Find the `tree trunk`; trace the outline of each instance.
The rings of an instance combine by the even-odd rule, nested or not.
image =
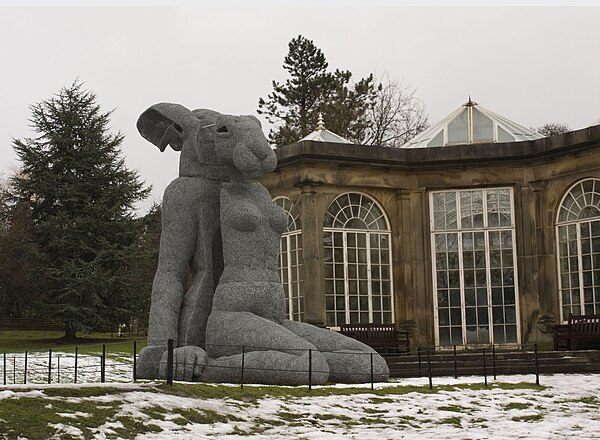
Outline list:
[[[65,325],[65,334],[62,339],[69,340],[75,340],[76,338],[76,330],[74,326],[70,322],[66,322]]]

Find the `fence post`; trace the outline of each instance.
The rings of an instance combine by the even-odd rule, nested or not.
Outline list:
[[[78,347],[75,347],[75,356],[74,375],[74,383],[77,383],[77,379],[78,361]]]
[[[105,371],[106,351],[106,345],[104,344],[102,344],[102,348],[101,365],[101,376],[100,380],[102,384],[103,383],[105,382]]]
[[[454,376],[455,380],[458,376],[457,371],[457,357],[456,344],[454,344],[453,347],[453,351],[454,369]]]
[[[174,358],[173,354],[174,346],[174,340],[172,339],[168,339],[167,356],[166,377],[167,385],[173,386],[173,362]]]
[[[27,375],[28,357],[28,353],[29,352],[25,351],[24,356],[24,382],[22,383],[26,384],[27,382]]]
[[[419,345],[417,349],[418,361],[418,365],[419,375],[423,374],[422,373],[421,360],[421,348]]]
[[[7,374],[6,365],[6,352],[4,352],[3,355],[3,384],[6,385],[6,378]]]
[[[242,349],[241,370],[241,389],[243,389],[244,383],[244,375],[245,357],[245,347],[243,344]]]
[[[58,354],[57,357],[57,383],[60,383],[60,354]]]
[[[51,365],[52,353],[52,349],[49,349],[48,367],[48,384],[52,383],[51,382]]]
[[[487,373],[486,356],[486,352],[484,347],[482,352],[483,354],[483,360],[484,378],[485,385],[487,388],[488,383],[487,378]]]
[[[309,391],[313,390],[312,389],[312,349],[309,349],[308,369],[308,375],[309,373],[308,379],[309,379],[308,383],[309,387]]]
[[[433,388],[432,383],[432,371],[430,355],[430,348],[431,347],[427,346],[427,360],[428,366],[429,386],[430,391]]]
[[[536,385],[540,385],[539,380],[539,364],[538,355],[537,344],[534,344],[535,362],[535,369],[536,381]]]
[[[375,389],[374,388],[374,380],[373,361],[373,354],[371,351],[370,356],[370,372],[371,386],[371,390]]]
[[[492,347],[493,361],[493,374],[494,380],[497,380],[496,367],[496,355],[495,346],[493,343]]]
[[[13,356],[13,384],[16,384],[16,357]]]
[[[136,379],[137,361],[137,343],[135,339],[133,342],[133,380],[135,383]]]

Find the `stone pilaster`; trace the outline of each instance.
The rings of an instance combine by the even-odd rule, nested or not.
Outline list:
[[[323,217],[318,206],[318,198],[317,185],[303,184],[301,188],[300,205],[300,216],[302,231],[302,277],[305,309],[304,314],[304,321],[317,326],[325,326],[325,305],[324,282],[323,253]]]

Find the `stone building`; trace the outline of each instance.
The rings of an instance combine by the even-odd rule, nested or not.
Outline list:
[[[470,102],[399,149],[351,144],[321,126],[302,141],[277,149],[278,169],[262,180],[277,203],[289,212],[289,225],[281,244],[281,277],[288,296],[289,318],[334,328],[345,322],[396,323],[397,327],[411,329],[412,346],[430,344],[437,347],[497,345],[516,346],[533,341],[549,347],[552,339],[552,325],[566,320],[569,314],[600,313],[600,125],[547,138]]]

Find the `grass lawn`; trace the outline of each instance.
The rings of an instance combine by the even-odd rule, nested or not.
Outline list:
[[[184,434],[186,438],[201,437],[272,435],[278,438],[289,429],[327,430],[335,437],[348,433],[359,435],[378,428],[399,432],[434,423],[460,428],[463,419],[472,410],[455,404],[450,410],[444,405],[435,410],[444,414],[449,410],[457,413],[451,417],[430,419],[432,414],[418,413],[406,414],[407,402],[438,395],[444,398],[465,393],[477,396],[492,389],[510,396],[523,393],[536,396],[547,388],[528,383],[497,383],[485,388],[482,384],[441,385],[431,390],[426,386],[394,385],[372,390],[362,387],[317,387],[311,391],[306,387],[249,386],[242,389],[230,386],[205,384],[177,384],[173,387],[149,383],[132,386],[128,389],[110,386],[100,387],[56,387],[33,390],[25,387],[13,389],[0,398],[0,433],[0,438],[16,439],[79,438],[85,439],[106,438],[132,439],[144,434],[162,433],[166,439],[172,434]],[[538,413],[532,415],[516,413],[513,418],[540,417]],[[311,438],[314,432],[307,432],[300,438]],[[398,414],[388,414],[391,409],[399,410]],[[315,398],[321,403],[315,406]]]
[[[27,351],[46,351],[50,349],[68,352],[74,351],[75,346],[79,347],[79,353],[84,353],[101,350],[99,346],[105,343],[108,353],[131,353],[133,348],[133,341],[125,338],[117,338],[115,334],[111,340],[111,333],[102,333],[80,334],[76,341],[66,341],[62,339],[64,333],[60,331],[0,331],[0,353],[15,353]],[[136,338],[138,351],[146,345],[146,339],[143,335]]]

